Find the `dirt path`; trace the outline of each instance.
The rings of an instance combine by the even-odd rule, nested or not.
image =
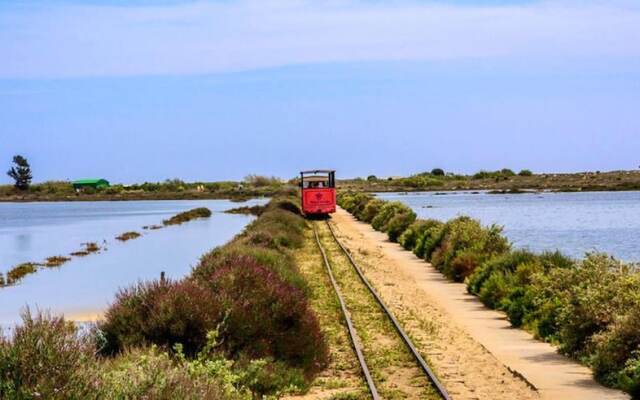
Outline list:
[[[465,284],[450,283],[435,269],[398,245],[388,241],[385,235],[373,230],[370,225],[359,222],[340,208],[332,219],[339,237],[351,251],[369,279],[396,314],[423,353],[429,360],[454,399],[550,399],[575,400],[629,399],[624,393],[602,387],[593,380],[590,370],[558,354],[551,345],[538,341],[525,331],[511,328],[503,314],[486,308],[477,299],[466,292]],[[533,391],[528,382],[538,390]]]

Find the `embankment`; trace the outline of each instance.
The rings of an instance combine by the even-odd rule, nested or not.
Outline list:
[[[307,224],[300,214],[296,199],[273,199],[264,212],[231,242],[205,255],[189,276],[177,281],[162,279],[139,283],[120,291],[105,316],[90,332],[81,332],[61,318],[25,314],[23,324],[16,328],[13,337],[0,339],[0,398],[41,396],[48,398],[143,398],[240,399],[304,391],[312,378],[326,366],[328,356],[326,343],[315,314],[309,306],[309,287],[294,258],[294,251],[302,245]]]

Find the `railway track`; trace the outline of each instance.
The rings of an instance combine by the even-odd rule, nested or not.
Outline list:
[[[426,392],[429,398],[449,400],[450,396],[419,352],[396,318],[366,278],[348,250],[337,237],[329,222],[325,221],[328,233],[325,237],[337,246],[338,250],[334,251],[334,256],[345,258],[353,273],[357,275],[357,282],[366,289],[371,299],[365,306],[349,302],[349,296],[345,296],[341,289],[341,278],[337,276],[332,265],[333,257],[329,257],[318,230],[318,226],[322,222],[313,222],[314,236],[323,259],[327,273],[339,302],[342,313],[347,325],[348,332],[367,386],[372,398],[376,400],[383,398],[380,393],[378,382],[383,380],[375,370],[375,360],[367,360],[365,355],[366,351],[362,343],[361,337],[358,333],[353,317],[359,313],[374,308],[392,325],[393,331],[402,343],[405,350],[426,380],[425,384],[430,386]],[[350,285],[347,293],[352,293],[358,289]],[[350,272],[343,270],[343,277]],[[418,397],[423,398],[424,394]],[[352,279],[351,284],[355,283]]]

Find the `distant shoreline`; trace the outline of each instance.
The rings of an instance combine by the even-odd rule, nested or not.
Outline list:
[[[176,193],[164,193],[160,195],[155,194],[115,195],[90,194],[66,195],[62,196],[50,195],[39,195],[29,194],[0,197],[0,203],[18,203],[41,202],[81,202],[104,201],[152,201],[193,200],[229,200],[235,202],[244,202],[253,198],[266,197],[270,196],[267,194],[246,194],[236,195],[201,193],[187,193],[180,192]]]
[[[512,194],[536,192],[591,192],[614,191],[640,191],[640,171],[628,171],[594,172],[545,174],[534,174],[523,176],[517,174],[509,175],[501,174],[499,170],[482,177],[466,175],[450,175],[438,176],[427,173],[419,174],[408,177],[377,178],[372,176],[366,179],[351,179],[338,181],[338,188],[343,191],[376,192],[437,192],[460,191],[487,191],[493,194]]]

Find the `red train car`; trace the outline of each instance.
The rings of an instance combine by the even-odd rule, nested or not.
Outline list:
[[[312,170],[300,172],[301,199],[303,212],[307,215],[312,215],[319,216],[336,212],[335,170]]]

